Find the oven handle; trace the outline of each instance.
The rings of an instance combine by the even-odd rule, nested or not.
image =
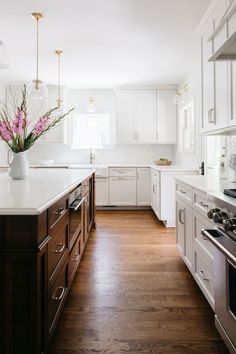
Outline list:
[[[79,199],[79,202],[74,206],[69,206],[69,210],[73,211],[77,211],[78,209],[84,201],[85,199],[85,197],[81,198],[83,199]]]

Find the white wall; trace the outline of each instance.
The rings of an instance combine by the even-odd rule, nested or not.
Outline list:
[[[179,152],[177,145],[176,147],[174,157],[177,164],[190,166],[191,167],[198,168],[200,164],[204,159],[204,154],[203,150],[204,138],[201,138],[199,131],[200,129],[200,123],[202,118],[201,109],[201,63],[200,52],[201,54],[200,45],[200,39],[199,42],[199,56],[196,60],[196,62],[193,66],[192,70],[188,73],[179,86],[178,90],[182,94],[179,100],[178,109],[178,114],[179,116],[180,109],[193,101],[194,101],[195,105],[195,111],[196,133],[196,151],[193,153],[189,153]],[[184,85],[188,84],[188,91],[184,93]]]

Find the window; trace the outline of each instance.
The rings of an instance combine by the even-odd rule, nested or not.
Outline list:
[[[112,143],[111,138],[111,118],[109,114],[75,114],[72,119],[72,134],[71,132],[72,139],[72,147],[83,148],[103,148],[111,146]]]
[[[195,152],[195,121],[194,106],[194,102],[191,102],[191,103],[184,107],[180,110],[179,127],[179,137],[178,141],[179,145],[179,151],[182,152]]]

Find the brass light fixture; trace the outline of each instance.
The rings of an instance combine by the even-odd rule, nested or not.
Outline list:
[[[28,89],[28,95],[29,99],[34,101],[38,101],[42,104],[46,104],[47,99],[48,95],[48,91],[46,85],[39,78],[39,22],[42,18],[43,20],[43,15],[40,13],[35,12],[31,14],[31,16],[35,21],[36,19],[36,78],[32,81],[30,83]]]
[[[60,68],[61,64],[61,54],[63,54],[63,51],[59,49],[58,49],[54,51],[56,52],[55,53],[58,57],[58,91],[57,106],[60,108],[62,108],[63,100],[61,98],[61,72]]]

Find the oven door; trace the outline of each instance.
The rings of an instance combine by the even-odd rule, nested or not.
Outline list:
[[[226,256],[219,250],[215,249],[214,261],[215,265],[215,309],[216,317],[227,334],[234,347],[236,348],[236,265],[231,259]]]
[[[72,248],[74,243],[79,235],[82,233],[83,217],[83,210],[82,206],[85,199],[86,198],[84,198],[79,197],[74,200],[72,204],[69,205],[69,239],[70,249]]]

